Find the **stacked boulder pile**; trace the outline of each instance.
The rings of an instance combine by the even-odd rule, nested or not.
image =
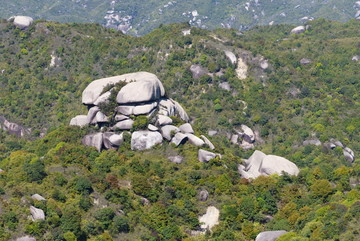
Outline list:
[[[179,103],[170,98],[166,97],[164,87],[156,75],[146,72],[137,72],[113,77],[105,78],[96,80],[90,83],[83,92],[82,97],[82,103],[88,107],[88,111],[87,115],[79,115],[75,117],[70,121],[70,125],[81,126],[93,125],[98,127],[99,132],[86,135],[83,139],[83,144],[95,147],[99,152],[103,149],[115,149],[123,145],[125,132],[131,135],[131,150],[142,150],[149,149],[165,140],[177,146],[186,142],[198,146],[207,146],[211,149],[215,148],[213,144],[204,136],[199,137],[195,135],[192,127],[189,123],[189,118],[186,112]],[[148,126],[134,130],[134,127],[139,117],[145,117]],[[110,114],[105,114],[102,110],[104,106],[109,105],[114,108],[110,110]],[[178,126],[174,125],[174,119],[181,119],[183,124]],[[209,157],[201,157],[203,161],[208,161]],[[117,85],[119,89],[115,89]]]
[[[238,170],[240,174],[243,178],[250,179],[254,179],[262,175],[267,176],[274,174],[282,175],[283,171],[288,174],[297,176],[299,174],[299,170],[297,166],[292,162],[282,157],[274,155],[267,155],[260,151],[256,150],[250,157],[250,158],[244,161],[244,165],[239,165]]]

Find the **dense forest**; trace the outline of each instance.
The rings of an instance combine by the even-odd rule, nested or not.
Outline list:
[[[300,34],[289,34],[295,26],[285,25],[256,27],[246,32],[224,29],[209,31],[182,24],[164,25],[142,37],[133,37],[93,24],[63,24],[38,20],[24,31],[3,20],[0,24],[0,115],[11,121],[31,129],[31,134],[23,138],[0,131],[0,240],[12,240],[27,235],[43,240],[252,240],[262,231],[281,230],[289,231],[277,240],[359,240],[360,200],[360,165],[357,159],[349,161],[343,154],[343,147],[328,148],[327,143],[334,139],[354,151],[356,157],[360,150],[360,99],[359,92],[360,20],[341,23],[320,19],[307,23],[307,30]],[[198,148],[187,144],[176,147],[165,143],[147,151],[131,151],[128,140],[117,150],[98,151],[94,148],[81,145],[81,138],[94,127],[69,127],[70,118],[87,111],[81,103],[82,90],[93,80],[137,71],[146,71],[156,74],[163,83],[168,96],[179,102],[186,110],[196,133],[203,134],[216,131],[216,135],[209,137],[222,157],[203,163],[199,162],[197,155]],[[257,133],[256,150],[285,157],[301,168],[298,176],[280,175],[262,176],[252,180],[241,178],[237,166],[255,150],[246,150],[229,140],[242,123],[249,126]],[[202,235],[193,236],[194,231],[200,230],[199,218],[210,205],[220,209],[220,223]],[[31,221],[29,206],[45,210],[46,220]],[[228,58],[227,52],[233,53],[245,63],[247,71],[239,69],[239,64]],[[182,155],[183,163],[171,163],[168,156]],[[205,189],[209,195],[206,200],[201,200],[199,193]],[[40,194],[45,200],[32,199],[32,194]],[[194,66],[201,70],[195,74]]]

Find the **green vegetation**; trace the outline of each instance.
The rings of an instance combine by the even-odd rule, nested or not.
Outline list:
[[[354,55],[360,55],[359,37],[360,21],[351,21],[344,24],[325,20],[311,21],[311,29],[300,35],[288,35],[293,26],[286,25],[257,27],[241,35],[233,30],[210,31],[192,28],[192,34],[183,39],[181,31],[188,28],[186,24],[166,25],[141,38],[123,35],[94,24],[62,24],[40,21],[27,30],[21,31],[9,24],[0,23],[0,70],[5,69],[0,76],[0,111],[7,119],[46,133],[43,138],[20,139],[0,131],[0,204],[0,240],[7,240],[26,234],[44,240],[252,240],[260,231],[283,230],[291,231],[281,240],[359,240],[358,228],[360,204],[360,167],[358,159],[353,164],[346,161],[340,149],[329,150],[320,146],[301,144],[306,139],[317,138],[323,142],[335,137],[354,151],[356,156],[360,152],[359,63],[351,60]],[[204,163],[197,161],[197,147],[186,144],[177,148],[164,144],[152,150],[136,152],[129,149],[130,137],[124,132],[125,141],[118,151],[110,150],[99,153],[93,148],[81,145],[81,139],[91,128],[67,127],[70,117],[87,112],[81,104],[81,93],[93,79],[142,70],[155,73],[164,84],[168,96],[179,102],[193,119],[195,132],[205,134],[210,130],[218,130],[219,134],[210,138],[223,158]],[[238,174],[237,165],[253,153],[231,144],[226,135],[231,133],[242,124],[246,124],[258,132],[264,142],[258,142],[256,148],[270,154],[283,156],[297,164],[301,170],[298,177],[280,176],[260,177],[250,182]],[[204,214],[207,207],[212,205],[220,209],[220,223],[202,237],[191,237],[190,230],[199,230],[198,216]],[[238,56],[248,53],[250,57],[248,77],[242,80],[236,78],[236,67],[225,57],[224,50],[232,51]],[[30,204],[45,211],[46,220],[34,222],[28,219]],[[189,69],[192,64],[198,64],[212,72],[210,76],[194,79]],[[268,60],[270,67],[262,71],[254,59],[261,56]],[[49,67],[51,53],[62,59],[57,67]],[[170,163],[168,156],[181,155],[185,160],[180,164]],[[143,128],[150,120],[138,117],[135,125],[137,129]],[[205,189],[210,193],[206,202],[199,201],[199,192]],[[47,201],[37,201],[30,198],[36,192],[45,197]],[[218,87],[221,82],[229,82],[231,92]],[[311,64],[300,65],[301,58],[311,59]]]

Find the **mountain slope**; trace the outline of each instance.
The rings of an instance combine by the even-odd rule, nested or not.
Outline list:
[[[5,0],[0,9],[0,17],[5,18],[15,15],[29,15],[37,19],[45,19],[62,22],[94,22],[106,25],[136,35],[142,35],[156,28],[161,24],[165,24],[177,22],[188,22],[193,26],[213,29],[223,27],[243,30],[258,24],[264,25],[285,23],[292,24],[300,24],[314,18],[326,18],[341,21],[347,21],[355,17],[360,9],[360,3],[354,0],[305,1],[297,0],[288,1],[280,0],[265,1],[257,0],[246,0],[236,1],[232,0],[180,1],[157,0],[143,1],[138,0],[130,1],[108,1],[93,0],[39,1],[16,1]]]

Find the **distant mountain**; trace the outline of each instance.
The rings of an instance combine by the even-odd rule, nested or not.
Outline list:
[[[30,15],[36,19],[40,18],[60,22],[91,22],[98,23],[121,30],[134,35],[142,35],[149,32],[162,24],[177,22],[187,22],[193,26],[211,29],[223,27],[243,30],[257,24],[266,25],[285,23],[298,24],[315,18],[325,18],[340,21],[346,21],[360,16],[360,1],[352,0],[241,0],[198,0],[188,1],[150,0],[146,1],[136,0],[130,1],[114,0],[20,0],[15,2],[10,0],[3,0],[0,9],[0,17],[7,18],[13,15]]]

